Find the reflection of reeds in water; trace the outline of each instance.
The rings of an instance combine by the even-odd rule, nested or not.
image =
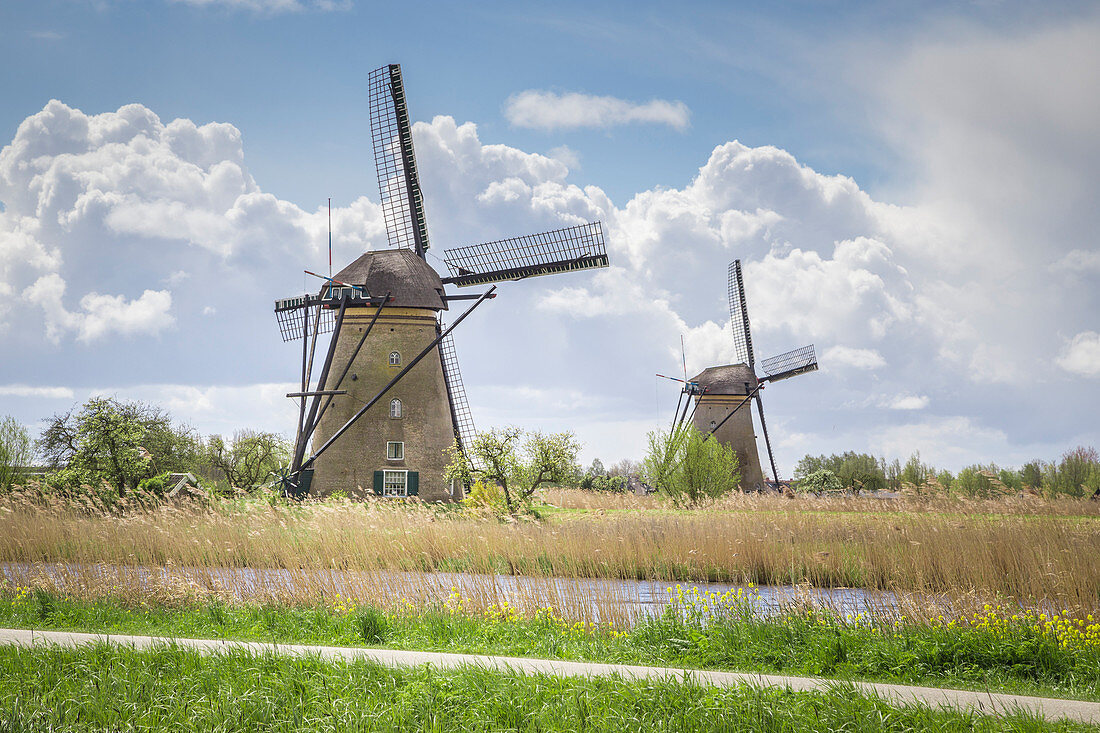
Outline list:
[[[166,509],[119,518],[14,509],[0,516],[0,561],[12,563],[70,563],[70,588],[136,584],[137,570],[121,570],[113,578],[95,579],[86,568],[98,563],[133,568],[192,568],[190,577],[175,572],[162,591],[169,598],[179,582],[193,583],[195,589],[251,598],[311,602],[340,592],[336,577],[354,578],[344,594],[378,605],[436,600],[442,591],[429,571],[469,573],[486,579],[471,579],[462,594],[488,606],[503,600],[494,574],[520,575],[517,592],[531,598],[507,599],[530,607],[549,605],[580,619],[598,608],[602,618],[625,618],[636,601],[614,587],[564,582],[550,578],[646,579],[692,583],[715,581],[863,588],[911,593],[915,597],[1006,598],[1091,612],[1100,608],[1100,527],[1094,502],[985,501],[885,502],[875,499],[788,500],[778,497],[736,497],[699,512],[636,511],[659,507],[652,498],[556,492],[547,496],[556,506],[603,510],[543,523],[522,521],[510,523],[415,505],[334,503],[275,509],[261,503],[204,513]],[[219,588],[228,580],[209,568],[280,568],[293,579],[255,587]],[[391,576],[383,583],[374,570],[409,572],[398,588]],[[335,577],[331,571],[358,571]]]

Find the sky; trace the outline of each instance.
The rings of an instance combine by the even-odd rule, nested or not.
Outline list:
[[[455,342],[478,429],[507,425],[577,434],[584,462],[641,458],[648,432],[670,423],[679,387],[655,374],[682,374],[681,336],[689,374],[734,359],[725,290],[727,266],[742,259],[757,358],[814,343],[821,371],[770,385],[761,393],[781,475],[789,476],[801,456],[850,450],[905,459],[915,451],[939,469],[1055,459],[1077,444],[1100,446],[1100,206],[1100,4],[1027,2],[581,3],[368,3],[362,0],[1,0],[0,13],[0,409],[38,433],[45,419],[97,394],[156,403],[204,435],[256,428],[292,435],[297,411],[286,397],[300,369],[296,344],[281,343],[272,302],[317,287],[302,271],[327,269],[327,200],[332,198],[334,268],[386,243],[369,134],[366,75],[386,63],[402,64],[431,242],[429,263],[441,270],[442,249],[597,220],[604,222],[611,268],[509,283],[455,331]]]

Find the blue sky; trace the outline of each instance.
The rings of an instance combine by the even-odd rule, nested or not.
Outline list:
[[[290,431],[292,419],[279,390],[295,376],[289,349],[278,342],[269,302],[306,286],[300,270],[324,263],[324,201],[335,205],[337,267],[380,240],[365,88],[369,70],[394,61],[403,67],[433,242],[440,248],[603,218],[614,266],[610,271],[505,285],[497,301],[456,336],[477,422],[575,430],[592,458],[640,457],[646,433],[672,409],[676,389],[651,377],[675,368],[682,333],[693,370],[732,357],[724,299],[725,267],[736,256],[745,261],[754,331],[761,356],[815,342],[824,370],[766,390],[765,402],[784,474],[803,453],[852,449],[905,458],[912,450],[948,469],[979,461],[1014,465],[1100,439],[1094,415],[1100,396],[1100,260],[1094,204],[1100,159],[1100,15],[1095,4],[981,3],[604,4],[420,3],[374,7],[358,1],[219,0],[0,4],[0,324],[9,352],[0,363],[0,410],[30,424],[96,392],[160,402],[204,433],[252,427]]]

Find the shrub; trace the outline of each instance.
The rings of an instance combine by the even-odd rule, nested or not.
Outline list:
[[[480,509],[484,508],[502,512],[505,508],[504,496],[501,487],[495,483],[478,480],[474,482],[466,496],[462,501],[464,506]]]
[[[676,506],[694,506],[729,494],[739,488],[740,476],[736,452],[731,447],[721,443],[711,435],[702,432],[690,424],[684,424],[667,433],[657,431],[649,433],[649,449],[643,464],[646,480]]]

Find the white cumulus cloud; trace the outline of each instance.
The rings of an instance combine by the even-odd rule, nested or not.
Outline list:
[[[0,395],[4,396],[52,399],[74,399],[74,390],[68,387],[50,386],[33,386],[22,384],[0,385]]]
[[[540,90],[526,90],[510,97],[505,103],[504,114],[512,126],[546,130],[588,128],[604,128],[637,123],[666,125],[678,130],[685,130],[690,123],[690,109],[682,102],[657,99],[639,103],[610,96],[601,96],[572,92],[562,93]]]
[[[1086,331],[1078,334],[1068,341],[1056,360],[1057,364],[1063,369],[1072,373],[1089,377],[1095,377],[1100,376],[1100,332]]]

